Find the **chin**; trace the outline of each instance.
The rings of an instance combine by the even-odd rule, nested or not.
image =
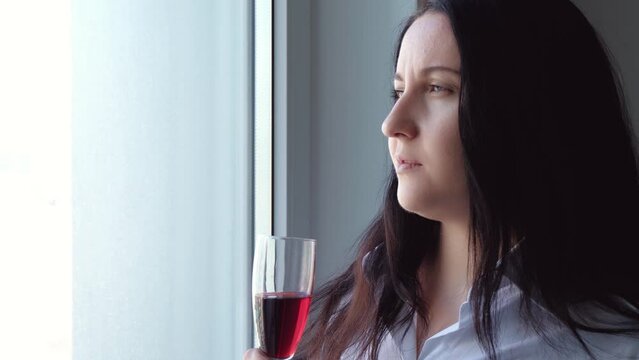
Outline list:
[[[410,213],[414,213],[419,215],[419,214],[423,212],[423,208],[423,204],[419,204],[420,202],[413,196],[414,197],[408,196],[402,196],[398,193],[397,199],[400,206],[406,211]]]
[[[433,213],[432,209],[428,209],[423,206],[429,202],[418,197],[412,196],[404,196],[398,191],[397,197],[399,205],[406,211],[410,213],[415,214],[424,218],[435,221],[440,221],[437,216]]]

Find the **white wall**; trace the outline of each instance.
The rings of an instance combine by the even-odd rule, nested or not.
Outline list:
[[[639,136],[639,29],[637,18],[639,14],[639,1],[633,0],[572,0],[583,12],[603,38],[613,54],[624,81],[624,88],[631,115],[637,136]]]
[[[174,359],[238,359],[250,343],[250,204],[250,67],[248,1],[109,0],[110,1],[73,1],[73,169],[73,302],[73,351],[75,360]]]
[[[309,219],[310,235],[318,239],[317,251],[318,257],[317,278],[320,283],[344,268],[352,259],[355,253],[353,245],[378,210],[383,196],[383,186],[390,164],[386,140],[381,132],[381,125],[391,106],[390,94],[393,69],[393,49],[400,30],[400,24],[414,9],[416,1],[359,0],[355,1],[323,0],[311,2],[310,65],[310,164]]]

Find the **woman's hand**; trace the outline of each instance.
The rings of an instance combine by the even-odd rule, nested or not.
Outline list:
[[[269,360],[269,359],[261,350],[257,349],[248,349],[244,354],[243,360]]]

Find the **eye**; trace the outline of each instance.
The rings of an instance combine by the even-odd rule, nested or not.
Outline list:
[[[390,94],[392,99],[396,101],[397,101],[403,92],[403,90],[393,90],[395,89],[391,90],[391,94]]]
[[[429,92],[440,93],[444,92],[449,91],[449,90],[441,86],[432,84],[434,85],[429,85]]]

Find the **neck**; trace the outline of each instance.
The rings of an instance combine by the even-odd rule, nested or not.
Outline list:
[[[457,223],[447,222],[441,224],[440,233],[440,241],[438,254],[434,262],[430,267],[422,266],[422,270],[427,273],[429,292],[436,295],[438,299],[446,299],[452,301],[465,301],[467,293],[472,283],[472,263],[469,262],[469,236],[468,227],[464,222]]]

